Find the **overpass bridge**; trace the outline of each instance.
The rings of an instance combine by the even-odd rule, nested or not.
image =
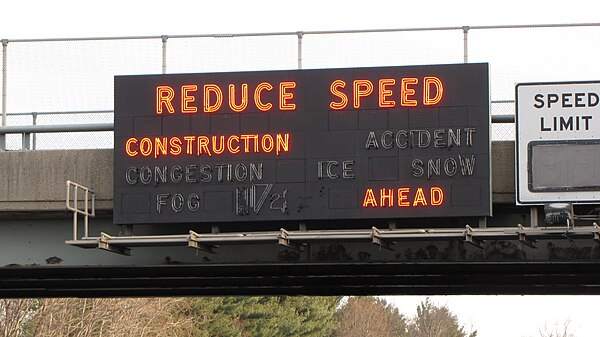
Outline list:
[[[545,227],[537,208],[515,206],[514,179],[514,142],[492,142],[493,217],[465,219],[469,226],[460,226],[447,219],[404,220],[393,223],[358,221],[334,224],[339,230],[328,233],[319,231],[319,223],[273,223],[256,226],[249,224],[230,226],[222,224],[117,226],[112,223],[113,150],[6,151],[0,153],[0,287],[0,296],[89,296],[283,294],[594,294],[600,293],[600,250],[597,229],[592,216],[580,217],[573,228]],[[65,206],[67,179],[95,190],[95,217],[89,219],[89,233],[84,233],[83,218],[79,216],[79,228],[74,238],[73,215]],[[589,209],[576,209],[576,213],[589,213]]]
[[[575,228],[545,227],[540,208],[515,206],[515,157],[513,141],[492,142],[492,181],[493,217],[481,218],[437,218],[360,221],[302,222],[270,222],[258,224],[188,224],[119,226],[113,224],[113,149],[32,151],[41,132],[113,131],[113,123],[62,125],[56,123],[87,123],[113,120],[114,75],[232,71],[237,70],[314,69],[381,65],[485,62],[491,64],[491,120],[514,121],[514,82],[522,81],[598,79],[594,45],[583,43],[598,36],[599,23],[506,26],[471,26],[361,31],[327,31],[244,34],[227,34],[31,40],[2,40],[2,124],[0,138],[0,297],[279,294],[600,294],[600,263],[598,212],[593,206],[577,206]],[[76,229],[65,203],[68,179],[95,190],[95,217],[89,219],[88,233],[81,215]],[[560,44],[530,42],[552,40],[556,31],[569,31],[569,36],[582,41],[576,51],[567,53]],[[8,139],[3,133],[22,134],[23,150],[14,151],[15,138]],[[491,140],[513,139],[514,132],[494,132],[493,124]],[[46,138],[47,142],[62,148],[69,146],[60,138]],[[503,41],[511,44],[518,57],[506,55]],[[104,145],[112,144],[112,136],[104,133]],[[418,48],[405,48],[423,41],[430,42]],[[240,49],[245,51],[243,60],[238,58]],[[27,94],[35,91],[34,100]]]

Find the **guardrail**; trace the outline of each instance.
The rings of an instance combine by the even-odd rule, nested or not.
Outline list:
[[[46,125],[33,125],[11,126],[6,126],[0,127],[0,151],[6,151],[6,140],[5,135],[10,134],[21,134],[22,143],[21,150],[31,150],[31,136],[40,133],[50,133],[73,132],[85,132],[108,131],[114,131],[114,123],[96,123],[92,124],[68,124]]]

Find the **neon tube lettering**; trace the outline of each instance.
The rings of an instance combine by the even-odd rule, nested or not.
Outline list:
[[[372,82],[368,80],[354,80],[353,84],[354,108],[360,108],[361,97],[366,97],[372,94],[374,88]]]
[[[204,112],[210,113],[217,112],[220,108],[222,104],[223,99],[223,95],[221,89],[217,85],[213,84],[204,84]],[[215,96],[215,102],[211,103],[210,97],[212,92]]]
[[[241,102],[238,106],[235,101],[235,85],[230,83],[229,88],[229,106],[233,112],[241,112],[245,110],[247,108],[248,104],[248,84],[244,83],[245,84],[242,84]]]
[[[266,82],[262,82],[256,87],[254,96],[255,104],[258,109],[262,111],[268,111],[273,107],[272,103],[263,103],[261,96],[262,91],[266,90],[268,91],[272,91],[273,87],[270,83]]]
[[[166,107],[168,113],[172,114],[175,112],[174,108],[172,104],[172,100],[174,99],[175,94],[173,88],[169,86],[157,86],[156,91],[156,114],[163,114],[163,107]]]
[[[345,109],[348,103],[348,99],[347,95],[337,89],[340,88],[345,88],[346,84],[347,83],[342,80],[334,80],[330,86],[330,90],[332,94],[340,99],[340,100],[341,101],[337,102],[332,101],[330,104],[330,108],[334,110],[340,110]]]
[[[181,87],[182,96],[181,99],[181,112],[184,113],[196,113],[198,109],[197,108],[196,106],[189,106],[189,104],[194,102],[196,97],[189,95],[189,92],[196,92],[199,86],[195,85],[185,85]]]
[[[424,77],[424,84],[423,101],[424,105],[434,105],[440,102],[443,96],[443,85],[440,79],[436,77]],[[431,88],[432,85],[436,88],[435,92],[436,92],[435,96],[431,98]]]
[[[401,106],[417,106],[417,101],[408,97],[413,96],[415,95],[415,91],[413,88],[409,88],[409,85],[414,85],[418,84],[418,79],[416,78],[402,78],[401,83]]]
[[[293,92],[288,92],[288,89],[292,89],[296,88],[296,82],[281,82],[280,85],[279,106],[280,110],[295,110],[296,108],[296,104],[294,103],[289,103],[288,101],[293,99],[294,95]]]
[[[387,97],[389,97],[393,95],[393,94],[392,90],[386,88],[389,86],[391,86],[395,85],[396,81],[395,79],[380,79],[379,82],[379,106],[382,108],[391,108],[395,107],[396,102],[392,100],[392,101],[387,100]]]

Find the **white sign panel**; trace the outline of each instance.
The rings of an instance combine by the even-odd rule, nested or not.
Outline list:
[[[530,83],[518,84],[516,88],[516,127],[517,131],[516,150],[517,163],[516,184],[518,204],[537,204],[561,201],[565,202],[592,203],[600,202],[600,82],[565,82],[561,83]]]

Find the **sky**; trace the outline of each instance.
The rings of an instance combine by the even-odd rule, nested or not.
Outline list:
[[[11,39],[118,36],[130,36],[227,33],[329,30],[463,26],[557,23],[594,22],[598,21],[597,10],[600,4],[590,0],[554,1],[443,1],[439,0],[421,1],[365,1],[345,0],[325,1],[321,0],[289,1],[270,0],[266,1],[161,1],[154,0],[140,1],[81,1],[59,0],[52,1],[34,0],[30,1],[6,0],[3,4],[0,26],[0,38]]]
[[[458,1],[379,1],[375,0],[363,1],[346,0],[340,1],[284,1],[280,0],[258,1],[183,1],[171,0],[121,1],[5,0],[0,13],[0,39],[30,39],[208,34],[284,32],[334,30],[476,26],[532,24],[583,23],[600,22],[600,2],[587,0],[555,1]],[[539,336],[539,328],[569,320],[576,337],[590,337],[598,335],[593,309],[598,298],[591,296],[432,296],[434,303],[445,304],[460,317],[461,322],[478,330],[478,337]],[[386,297],[408,315],[414,314],[417,304],[425,298],[421,296]],[[569,48],[577,48],[569,36],[557,36],[553,42]]]
[[[541,332],[562,331],[567,323],[567,330],[577,337],[591,337],[598,336],[598,331],[594,323],[597,319],[597,314],[594,309],[597,296],[515,296],[478,296],[429,296],[430,300],[439,307],[445,305],[456,315],[467,332],[477,330],[477,337],[539,337]],[[399,311],[407,317],[414,316],[418,305],[425,300],[427,296],[385,296],[386,301],[395,304]]]

